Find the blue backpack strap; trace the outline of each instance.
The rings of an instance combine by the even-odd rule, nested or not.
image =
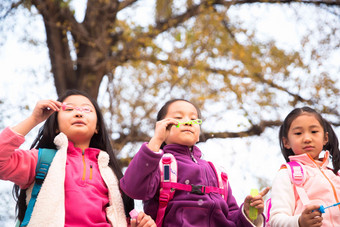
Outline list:
[[[24,219],[20,226],[27,226],[30,220],[33,209],[38,195],[45,178],[49,169],[51,163],[55,155],[57,150],[54,149],[40,148],[39,147],[38,160],[36,168],[36,173],[35,182],[32,191],[31,198],[28,204],[24,218]]]

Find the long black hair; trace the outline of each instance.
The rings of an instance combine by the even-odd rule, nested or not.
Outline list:
[[[58,101],[62,102],[68,97],[74,95],[80,95],[88,98],[93,105],[95,109],[97,116],[97,125],[98,133],[94,134],[91,139],[89,146],[93,148],[97,148],[103,151],[107,152],[110,158],[109,165],[113,170],[119,181],[123,175],[121,168],[112,148],[111,144],[104,120],[103,116],[97,103],[93,98],[86,93],[81,91],[75,90],[68,90],[62,95],[58,99]],[[54,112],[45,122],[43,126],[40,129],[38,134],[36,138],[32,143],[31,148],[47,148],[56,149],[56,146],[53,141],[57,135],[59,131],[58,122],[58,112]],[[16,212],[18,220],[22,223],[27,208],[26,201],[26,189],[20,189],[18,185],[14,185],[12,194],[17,202],[16,207]],[[122,196],[124,204],[126,216],[134,207],[134,201],[123,192],[121,191]]]
[[[290,155],[295,155],[292,149],[287,149],[284,145],[283,138],[288,138],[288,132],[292,122],[299,116],[307,113],[314,116],[318,120],[324,131],[324,134],[328,133],[328,142],[323,146],[323,150],[327,150],[330,152],[330,156],[332,160],[333,167],[333,171],[336,175],[340,168],[340,157],[339,144],[337,136],[332,127],[330,123],[326,120],[317,112],[313,109],[309,107],[303,107],[301,108],[296,108],[288,114],[280,128],[279,137],[281,152],[288,163]]]

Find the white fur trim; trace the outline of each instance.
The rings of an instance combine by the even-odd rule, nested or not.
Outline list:
[[[65,191],[64,187],[65,175],[65,169],[67,156],[68,140],[65,134],[61,133],[53,140],[58,149],[58,150],[52,162],[47,175],[42,186],[36,201],[28,227],[63,227],[65,222]],[[100,151],[98,158],[98,164],[101,175],[108,188],[109,196],[110,206],[106,208],[107,217],[112,226],[117,227],[125,227],[127,224],[122,197],[120,193],[118,180],[113,171],[108,165],[109,163],[109,156],[105,151]],[[31,192],[33,186],[33,184],[27,191],[29,199]]]
[[[47,175],[42,186],[36,201],[28,227],[39,227],[43,226],[54,227],[63,227],[65,220],[65,197],[64,192],[65,171],[67,152],[68,140],[64,133],[60,133],[55,139],[54,141],[58,148],[58,150],[52,162]]]
[[[103,168],[108,167],[109,163],[109,156],[106,152],[102,151],[101,150],[98,156],[98,164],[99,168]]]
[[[116,226],[120,227],[123,226],[127,226],[126,218],[125,213],[124,206],[122,198],[119,187],[119,183],[117,178],[112,169],[108,166],[109,160],[109,156],[106,152],[102,151],[100,151],[98,158],[98,162],[99,168],[101,175],[109,190],[109,196],[110,206],[106,208],[107,216],[107,217],[110,222],[112,226]]]
[[[61,149],[66,149],[67,152],[68,144],[68,140],[67,136],[63,133],[62,132],[60,133],[55,137],[54,142],[58,149],[58,150]]]

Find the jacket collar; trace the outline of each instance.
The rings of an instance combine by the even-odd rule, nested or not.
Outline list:
[[[100,152],[100,150],[96,148],[86,148],[84,151],[84,153],[90,160],[95,161],[98,159],[98,156]],[[79,156],[77,155],[81,156],[83,152],[80,148],[74,146],[73,142],[69,141],[68,142],[68,149],[67,151],[68,155]]]
[[[202,153],[201,153],[200,149],[196,146],[194,145],[191,150],[191,148],[187,146],[178,144],[171,144],[164,146],[163,151],[166,153],[178,154],[189,155],[194,154],[192,155],[196,158],[201,158]]]
[[[290,161],[298,161],[305,165],[311,166],[314,167],[318,167],[318,166],[322,168],[326,168],[329,162],[329,151],[325,151],[325,153],[324,157],[319,159],[320,160],[314,160],[310,155],[306,153],[299,155],[297,155],[289,156]]]

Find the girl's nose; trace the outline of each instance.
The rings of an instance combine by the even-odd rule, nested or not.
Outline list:
[[[192,126],[193,124],[194,123],[190,120],[188,120],[183,124],[185,125],[189,126],[188,125]]]
[[[304,138],[304,142],[306,143],[310,143],[312,140],[310,134],[307,133]]]
[[[77,111],[77,112],[75,116],[79,118],[82,118],[83,117],[83,113],[78,110]]]

